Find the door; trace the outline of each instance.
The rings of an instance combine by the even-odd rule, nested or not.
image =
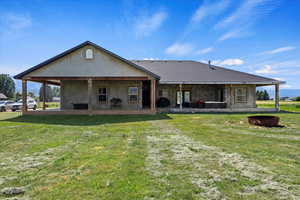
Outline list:
[[[191,92],[192,91],[184,90],[182,92],[182,97],[181,101],[183,106],[185,107],[189,107],[189,106],[191,102]],[[178,106],[180,105],[180,91],[177,91],[177,97],[176,101]]]
[[[142,88],[142,100],[143,108],[150,108],[151,99],[150,101],[151,95],[151,86],[150,84],[151,82],[147,80],[148,81],[143,81],[142,84],[143,85]]]

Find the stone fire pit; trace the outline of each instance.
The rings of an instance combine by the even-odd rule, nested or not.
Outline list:
[[[277,127],[279,126],[279,122],[280,118],[276,116],[249,116],[248,119],[249,124],[260,126],[271,127]]]

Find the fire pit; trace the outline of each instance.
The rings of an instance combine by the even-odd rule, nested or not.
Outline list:
[[[279,126],[279,122],[280,118],[276,116],[249,116],[248,119],[249,124],[260,126],[271,127],[277,127]]]

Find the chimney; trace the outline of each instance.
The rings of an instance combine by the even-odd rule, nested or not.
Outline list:
[[[215,70],[215,69],[211,64],[211,60],[209,60],[208,63],[210,69]]]

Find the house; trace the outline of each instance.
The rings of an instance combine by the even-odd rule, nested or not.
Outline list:
[[[9,98],[5,97],[7,96],[2,93],[0,93],[0,100],[5,100]]]
[[[27,81],[31,81],[43,83],[43,85],[50,84],[60,86],[61,95],[60,98],[60,109],[52,110],[45,110],[46,106],[44,101],[44,111],[28,111],[25,104],[23,107],[23,114],[153,114],[162,109],[156,107],[156,101],[163,97],[168,99],[170,104],[164,111],[177,112],[204,112],[215,111],[213,112],[274,111],[279,110],[279,84],[284,83],[277,80],[254,75],[199,62],[183,60],[128,60],[117,55],[89,41],[87,41],[31,68],[13,77],[22,80],[22,90],[23,94],[27,93]],[[256,87],[274,85],[276,93],[276,105],[274,109],[263,110],[256,107]],[[25,103],[27,95],[23,95]]]

